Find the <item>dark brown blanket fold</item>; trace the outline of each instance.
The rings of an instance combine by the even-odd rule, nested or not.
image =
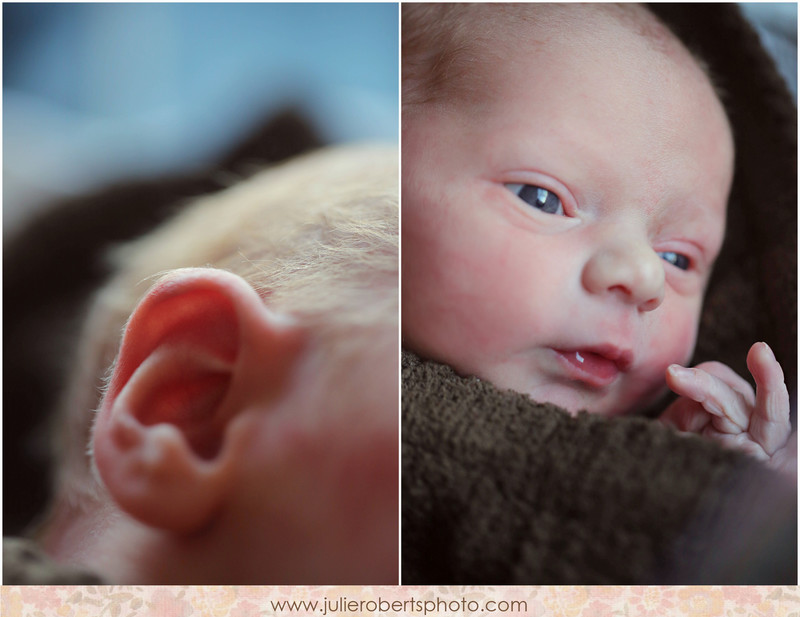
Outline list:
[[[784,583],[796,582],[796,511],[794,486],[749,458],[695,436],[682,436],[654,421],[641,418],[606,419],[583,413],[575,419],[553,405],[537,404],[522,394],[500,390],[475,378],[459,378],[450,368],[403,353],[402,511],[402,583],[407,584],[501,584]]]

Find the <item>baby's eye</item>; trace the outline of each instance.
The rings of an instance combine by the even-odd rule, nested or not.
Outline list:
[[[668,251],[662,251],[657,254],[663,259],[674,266],[682,270],[688,270],[691,264],[690,259],[686,256],[679,253]]]
[[[564,210],[560,198],[554,193],[548,190],[534,185],[526,184],[516,184],[508,183],[504,185],[518,197],[530,205],[546,213],[558,215],[564,215]]]

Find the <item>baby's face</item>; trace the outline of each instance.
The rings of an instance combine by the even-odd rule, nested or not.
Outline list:
[[[530,37],[518,32],[503,38],[492,56],[506,60],[474,69],[473,101],[451,105],[426,104],[403,112],[403,336],[406,347],[500,386],[527,393],[534,399],[608,415],[630,412],[651,402],[663,392],[665,368],[672,363],[687,363],[692,354],[704,290],[724,236],[726,204],[732,175],[733,145],[725,114],[705,76],[683,49],[654,47],[601,10],[577,8],[568,19],[545,29],[530,26]]]

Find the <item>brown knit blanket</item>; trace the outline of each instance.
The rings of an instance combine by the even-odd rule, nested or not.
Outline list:
[[[636,417],[608,419],[584,413],[575,418],[553,405],[536,403],[523,394],[499,390],[478,378],[460,378],[449,368],[404,352],[402,364],[402,583],[407,584],[511,584],[790,583],[796,582],[796,486],[745,456],[693,435],[683,436],[654,421]]]

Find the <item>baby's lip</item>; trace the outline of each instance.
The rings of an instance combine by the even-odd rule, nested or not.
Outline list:
[[[602,344],[570,349],[554,349],[570,378],[577,380],[596,387],[604,387],[610,385],[622,373],[626,372],[630,367],[633,361],[633,354],[631,350],[608,344]]]
[[[618,347],[611,344],[602,344],[583,349],[588,353],[592,353],[605,358],[609,360],[615,364],[621,372],[626,372],[633,362],[633,354],[632,350]]]

